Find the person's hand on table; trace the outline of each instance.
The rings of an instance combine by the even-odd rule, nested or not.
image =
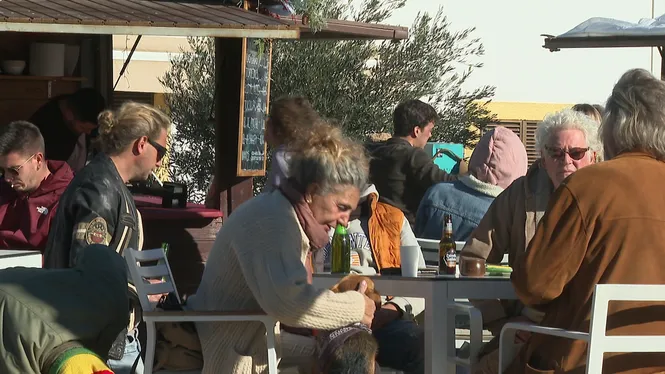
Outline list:
[[[359,287],[357,292],[361,293],[364,297],[365,301],[365,310],[363,318],[361,322],[362,323],[369,327],[371,327],[375,316],[376,306],[375,302],[373,300],[366,296],[367,284],[365,281],[362,281]]]

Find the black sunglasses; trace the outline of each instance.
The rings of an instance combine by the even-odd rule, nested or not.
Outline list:
[[[572,159],[577,161],[582,159],[586,154],[589,150],[589,148],[584,148],[578,147],[567,150],[561,148],[545,147],[546,150],[549,156],[554,159],[559,160],[564,158],[567,153]]]
[[[167,149],[163,146],[156,142],[148,138],[148,143],[150,143],[157,151],[157,161],[160,161],[165,155],[167,151]]]

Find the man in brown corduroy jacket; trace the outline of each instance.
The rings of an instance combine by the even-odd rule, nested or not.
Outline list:
[[[665,118],[665,84],[644,70],[636,69],[625,73],[615,87],[607,103],[607,113],[601,128],[607,162],[590,166],[578,171],[565,180],[555,192],[526,252],[515,261],[512,280],[519,298],[526,305],[546,312],[541,325],[576,331],[589,332],[593,294],[595,284],[665,284],[665,199],[662,194],[665,177]],[[586,365],[587,346],[586,342],[533,334],[509,368],[508,373],[583,373]],[[607,326],[609,335],[665,335],[665,294],[662,302],[614,302],[609,305]],[[614,353],[605,355],[603,373],[652,373],[665,371],[665,353]]]

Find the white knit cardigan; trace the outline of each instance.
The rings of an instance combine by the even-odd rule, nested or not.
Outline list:
[[[364,314],[364,297],[355,291],[337,294],[327,290],[319,290],[308,284],[304,262],[309,246],[309,242],[298,221],[291,203],[278,190],[259,195],[241,206],[226,220],[217,235],[215,242],[207,260],[201,283],[190,307],[195,310],[223,311],[262,310],[288,326],[318,329],[334,329],[361,321]],[[230,323],[206,323],[196,324],[205,360],[203,373],[243,374],[266,372],[267,358],[265,336],[265,329],[261,323],[244,322]]]

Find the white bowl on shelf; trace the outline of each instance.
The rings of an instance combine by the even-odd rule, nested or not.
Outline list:
[[[21,75],[26,67],[26,61],[22,60],[6,60],[1,62],[2,71],[7,74],[14,75]]]

